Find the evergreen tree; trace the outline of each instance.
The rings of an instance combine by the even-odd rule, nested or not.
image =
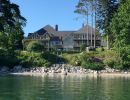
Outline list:
[[[130,53],[130,0],[122,0],[118,10],[117,12],[112,19],[112,22],[110,24],[110,30],[112,33],[114,39],[114,43],[113,44],[115,48],[115,50],[118,52],[119,56],[120,60],[121,58],[121,62],[119,63],[124,64],[122,65],[126,67],[130,66],[130,55],[129,57]]]
[[[0,46],[7,49],[11,49],[13,50],[22,48],[22,39],[24,38],[23,25],[24,27],[26,23],[26,19],[22,16],[21,16],[19,8],[19,6],[15,4],[10,2],[10,0],[0,0],[0,36],[1,34],[0,41]]]

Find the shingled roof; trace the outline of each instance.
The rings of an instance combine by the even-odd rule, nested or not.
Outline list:
[[[75,32],[76,31],[57,31],[54,35],[59,37],[62,38],[66,37],[66,36]]]
[[[42,35],[47,32],[48,33],[52,36],[55,32],[56,33],[55,29],[49,25],[46,25],[46,26],[35,32],[33,32],[39,34],[37,35]]]
[[[49,37],[55,37],[64,38],[69,35],[74,33],[75,34],[80,34],[84,33],[82,34],[87,33],[87,25],[86,25],[78,30],[76,31],[56,31],[52,26],[48,25],[46,25],[46,26],[42,28],[35,32],[28,35],[29,36],[34,34],[43,35],[46,33],[47,33],[51,36]],[[88,25],[89,34],[91,34],[91,29],[92,27]],[[94,33],[94,27],[93,29],[93,35]]]

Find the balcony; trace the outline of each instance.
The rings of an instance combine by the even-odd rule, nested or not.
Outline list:
[[[83,44],[74,44],[74,47],[79,47]]]

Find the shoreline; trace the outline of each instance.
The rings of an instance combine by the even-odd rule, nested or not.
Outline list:
[[[97,76],[102,77],[130,77],[130,73],[125,74],[127,73],[98,73],[100,74],[89,73],[85,74],[87,73],[67,73],[67,75],[65,75],[61,73],[37,73],[27,72],[23,72],[21,73],[7,73],[10,75],[14,75],[27,76],[70,76],[74,77],[72,76],[81,77],[87,77],[85,76],[92,77],[99,77]]]
[[[35,76],[44,76],[46,75],[53,76],[57,75],[64,76],[62,75],[67,76],[78,76],[76,77],[81,76],[99,76],[103,77],[108,76],[119,76],[123,77],[125,76],[130,77],[130,70],[120,70],[109,68],[108,67],[103,70],[98,71],[89,69],[86,69],[80,66],[74,66],[66,64],[60,64],[62,65],[57,64],[57,65],[55,64],[53,65],[52,66],[48,68],[44,67],[38,67],[26,68],[19,65],[20,66],[14,66],[13,68],[9,69],[9,68],[4,66],[2,67],[1,67],[0,71],[0,75],[6,74],[13,75],[21,75],[28,76],[26,75]]]

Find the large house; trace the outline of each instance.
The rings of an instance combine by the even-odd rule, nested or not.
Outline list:
[[[38,40],[39,41],[43,44],[45,48],[49,50],[51,49],[55,49],[70,50],[80,50],[80,46],[83,44],[86,44],[88,46],[94,46],[94,38],[95,40],[95,46],[97,47],[101,45],[101,38],[99,34],[96,34],[96,36],[94,36],[94,32],[92,32],[92,28],[91,27],[86,25],[87,26],[82,26],[82,28],[76,31],[60,31],[58,30],[58,26],[57,24],[54,29],[52,26],[48,25],[47,25],[46,26],[37,31],[33,33],[29,33],[27,38],[26,39]]]

